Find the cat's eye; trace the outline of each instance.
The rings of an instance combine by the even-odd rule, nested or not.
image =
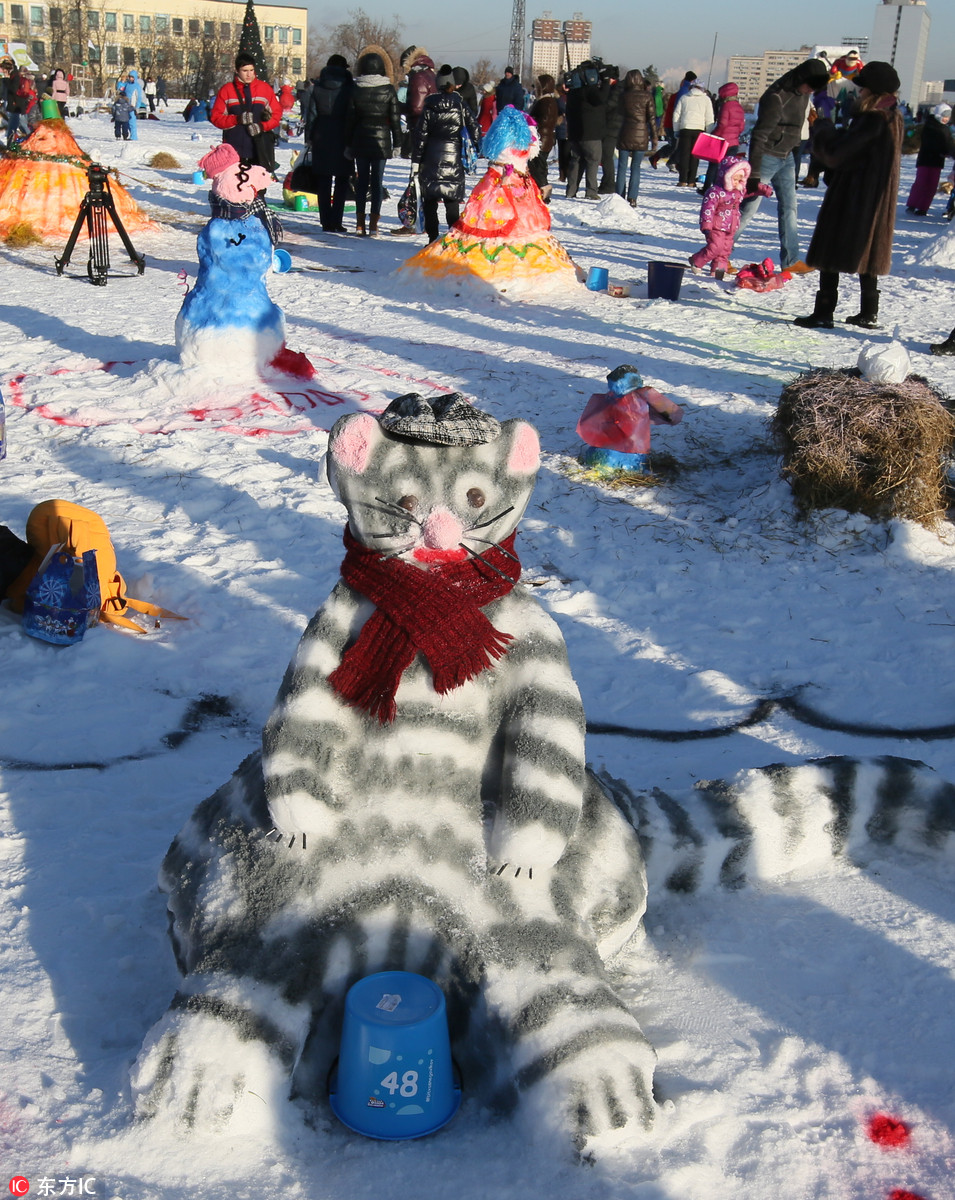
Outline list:
[[[467,500],[469,505],[473,508],[481,508],[486,502],[486,498],[484,493],[481,489],[474,487],[467,490]]]
[[[418,498],[413,495],[404,495],[398,502],[400,507],[410,512],[414,511],[418,505]]]

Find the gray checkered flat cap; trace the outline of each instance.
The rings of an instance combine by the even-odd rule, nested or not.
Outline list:
[[[409,393],[392,401],[379,419],[381,426],[391,435],[414,441],[434,444],[463,446],[483,444],[497,440],[501,433],[501,425],[494,417],[476,409],[461,393],[456,392],[425,399],[416,393]]]

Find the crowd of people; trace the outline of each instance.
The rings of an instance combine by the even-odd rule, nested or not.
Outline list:
[[[421,197],[425,230],[430,242],[440,237],[439,206],[449,228],[458,221],[466,192],[466,147],[478,147],[498,113],[510,106],[529,115],[537,127],[542,150],[528,166],[543,201],[549,204],[554,188],[547,175],[555,147],[557,175],[569,198],[597,199],[614,192],[636,208],[644,159],[657,169],[663,161],[679,176],[675,187],[703,195],[699,224],[707,244],[688,259],[693,272],[707,267],[717,277],[734,271],[730,259],[735,243],[765,198],[774,197],[777,209],[780,267],[790,273],[819,272],[814,311],[794,321],[803,328],[832,328],[842,274],[859,276],[860,308],[847,323],[877,328],[879,309],[878,277],[889,273],[905,125],[898,99],[900,80],[890,63],[864,63],[854,49],[831,64],[821,57],[809,58],[772,83],[760,98],[745,148],[746,117],[734,82],[727,82],[713,96],[691,70],[669,97],[657,80],[595,60],[586,62],[559,78],[543,73],[529,93],[509,66],[497,84],[484,83],[478,93],[465,67],[435,64],[423,46],[411,45],[396,65],[381,47],[369,47],[359,56],[354,75],[343,55],[331,55],[318,77],[299,95],[323,230],[342,233],[346,194],[355,193],[357,235],[379,234],[385,161],[396,154],[409,158]],[[211,118],[232,142],[277,125],[282,107],[267,84],[258,108],[253,68],[239,58],[234,82],[221,90]],[[923,216],[931,204],[946,157],[955,156],[950,107],[942,105],[924,120],[916,176],[907,211]],[[821,178],[826,190],[806,256],[801,257],[797,219],[797,187],[819,187]],[[955,332],[933,351],[955,354]],[[709,157],[705,179],[699,180],[701,152]],[[244,144],[239,152],[254,159],[258,149]],[[242,97],[241,71],[252,72]],[[809,156],[806,176],[799,180],[803,155]]]
[[[478,150],[495,117],[509,106],[532,118],[542,147],[528,168],[544,202],[549,204],[557,182],[564,184],[566,198],[594,200],[615,192],[636,209],[644,161],[656,170],[665,163],[677,176],[675,187],[702,195],[700,227],[707,244],[689,258],[690,270],[732,274],[732,248],[767,197],[776,200],[780,268],[791,273],[819,272],[814,312],[795,320],[801,327],[832,328],[842,274],[859,275],[860,309],[848,322],[875,328],[879,310],[878,277],[890,271],[902,145],[913,122],[898,103],[899,78],[890,63],[864,63],[854,49],[830,64],[822,57],[809,58],[771,84],[760,98],[746,144],[747,121],[735,82],[727,82],[713,95],[691,70],[669,96],[659,80],[594,59],[560,75],[541,74],[530,92],[509,65],[499,80],[475,86],[466,67],[436,64],[422,45],[410,45],[396,63],[381,46],[367,46],[351,68],[343,55],[332,54],[316,79],[279,90],[257,77],[253,57],[239,53],[233,78],[205,101],[192,100],[184,115],[208,119],[244,160],[273,171],[275,134],[297,100],[308,150],[308,188],[316,193],[322,230],[344,234],[345,198],[355,197],[355,234],[379,235],[386,161],[398,155],[410,160],[429,241],[439,238],[441,206],[447,227],[457,223],[466,194],[467,154]],[[927,216],[947,158],[955,158],[950,106],[942,104],[919,116],[916,176],[905,206],[909,215]],[[136,138],[137,118],[167,102],[165,83],[131,69],[116,82],[111,113],[116,138]],[[36,81],[7,57],[0,62],[8,148],[39,117]],[[827,188],[805,259],[800,251],[797,215],[798,188]],[[40,94],[67,115],[71,80],[58,68],[40,85]],[[955,335],[934,349],[955,354]],[[701,181],[701,155],[708,161]],[[393,233],[414,232],[402,224]]]

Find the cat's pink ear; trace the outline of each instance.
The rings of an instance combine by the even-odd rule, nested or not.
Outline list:
[[[329,454],[336,468],[357,475],[364,474],[376,445],[382,436],[378,421],[371,414],[361,413],[342,418],[333,429],[329,444]]]
[[[534,427],[523,421],[513,421],[515,429],[507,464],[509,471],[516,474],[532,474],[540,468],[540,444],[538,432]]]

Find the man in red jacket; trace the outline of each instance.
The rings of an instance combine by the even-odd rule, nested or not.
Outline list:
[[[239,54],[235,61],[235,75],[233,80],[221,88],[217,95],[210,114],[211,123],[223,131],[223,141],[233,146],[241,157],[270,170],[274,170],[275,164],[272,138],[263,139],[259,135],[270,132],[279,126],[282,113],[280,104],[269,84],[256,78],[254,59],[249,54]]]

